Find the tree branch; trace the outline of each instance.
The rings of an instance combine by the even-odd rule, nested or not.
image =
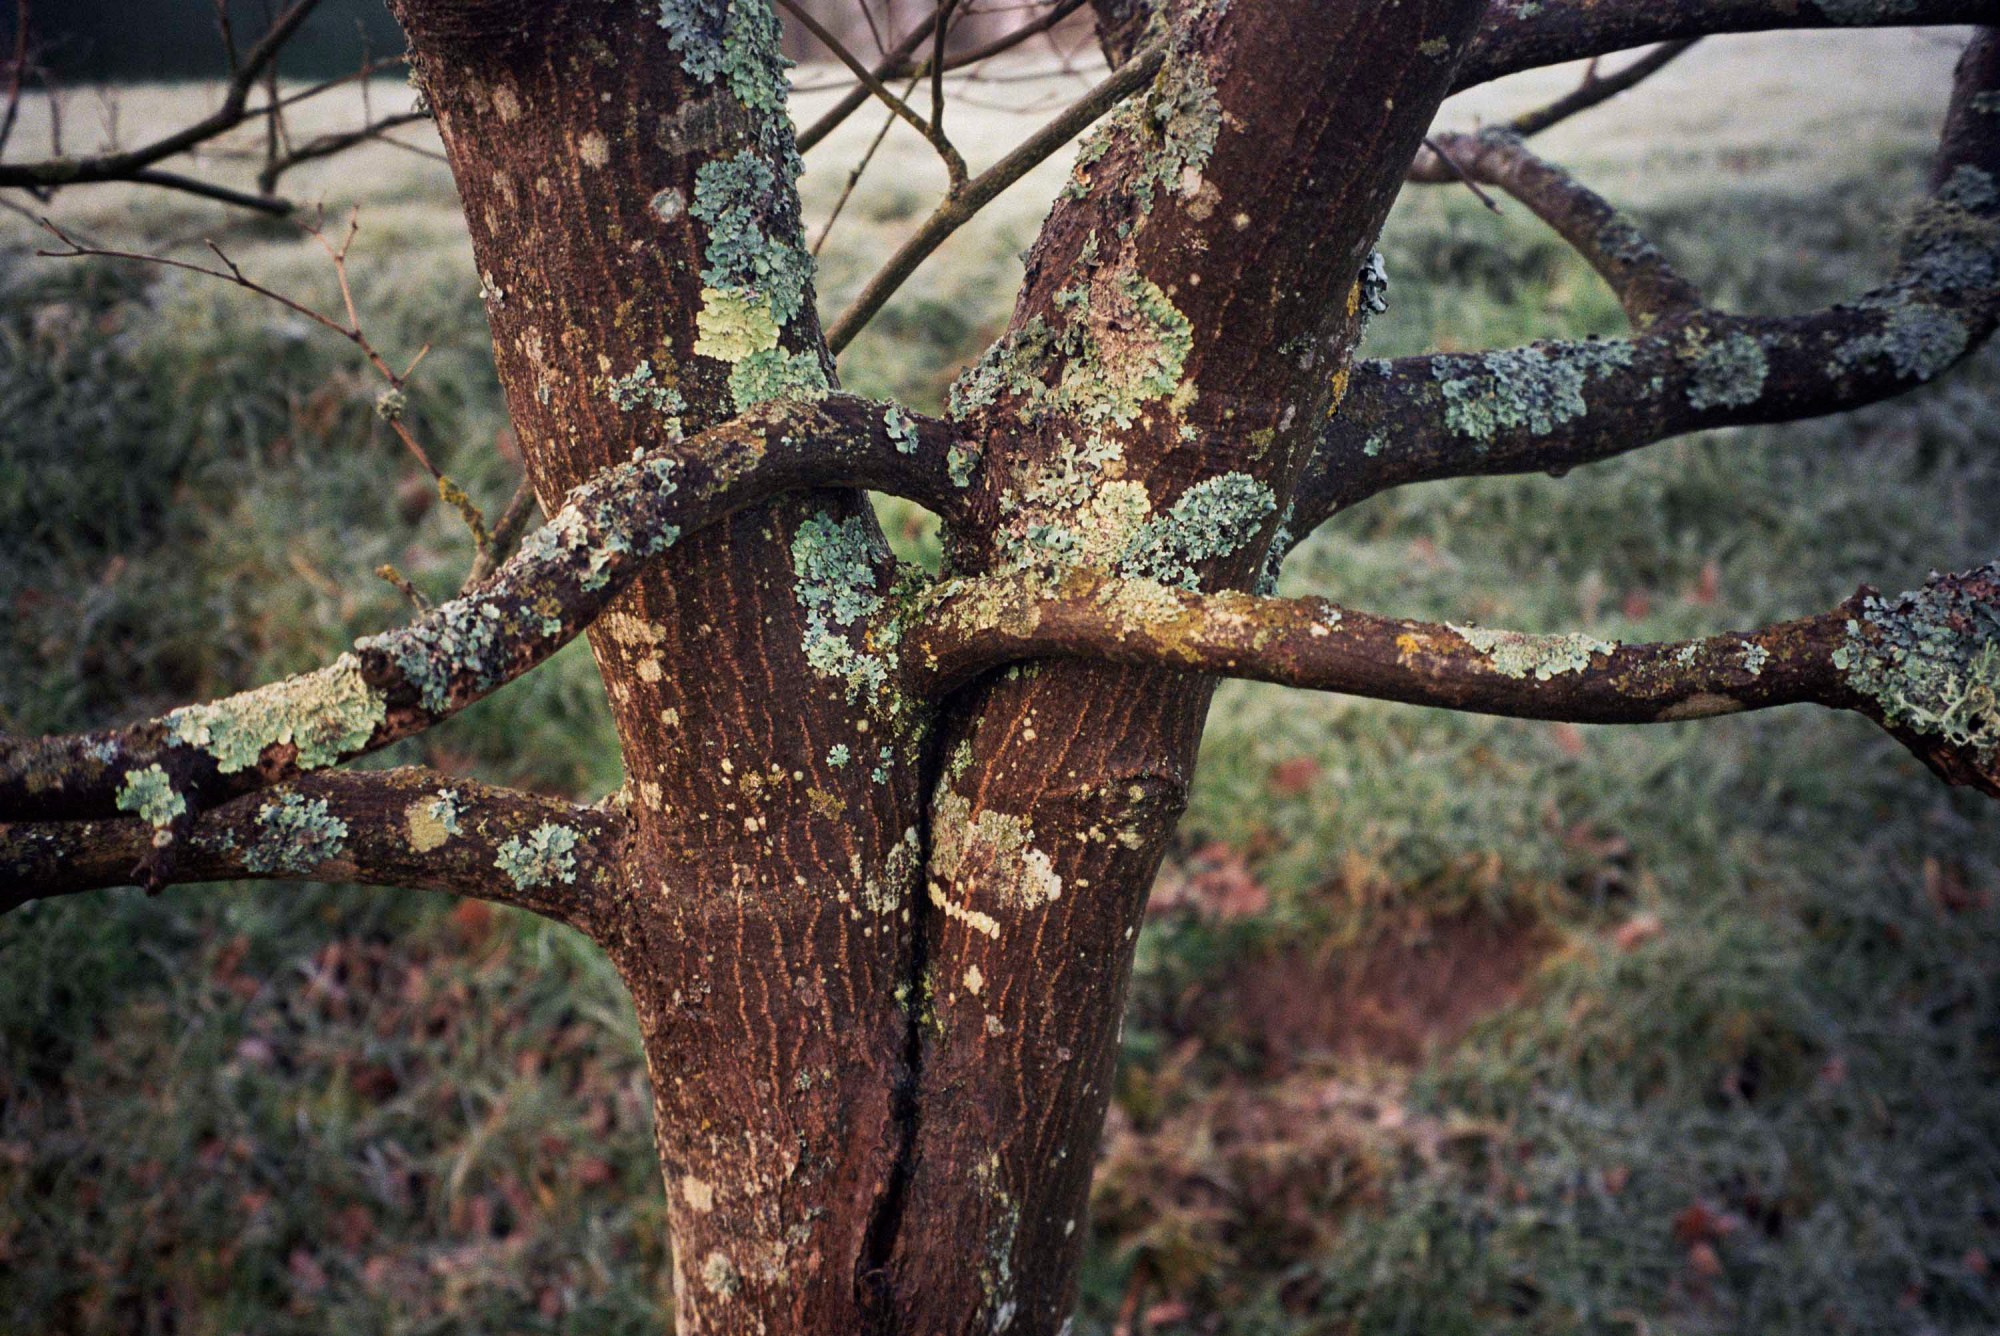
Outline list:
[[[1548,104],[1520,115],[1507,122],[1505,128],[1526,139],[1597,106],[1638,85],[1691,49],[1700,39],[1690,38],[1661,44],[1610,75],[1598,75],[1594,61],[1577,88]]]
[[[625,838],[624,820],[615,813],[412,768],[387,771],[319,773],[223,804],[193,820],[173,864],[171,881],[318,880],[445,891],[527,909],[591,933],[603,924],[614,891]],[[36,899],[139,883],[153,850],[154,830],[143,819],[0,824],[0,914]]]
[[[1887,601],[1865,589],[1829,613],[1756,630],[1676,643],[1620,645],[1585,635],[1535,635],[1379,617],[1316,599],[1279,600],[1234,593],[1207,594],[1079,570],[1055,585],[1020,577],[954,582],[917,616],[903,641],[918,691],[938,697],[1008,662],[1049,656],[1166,667],[1477,713],[1591,723],[1669,722],[1803,702],[1860,712],[1882,724],[1943,778],[2000,797],[2000,562],[1964,574],[1935,577],[1924,589]]]
[[[93,182],[134,179],[139,172],[167,158],[183,153],[234,129],[249,117],[248,100],[261,77],[321,0],[296,0],[276,17],[258,42],[244,56],[225,87],[223,103],[211,114],[134,150],[80,158],[58,157],[31,163],[0,164],[0,187],[55,187]]]
[[[1929,200],[1919,207],[1904,234],[1899,264],[1889,281],[1855,302],[1787,318],[1670,313],[1634,340],[1549,343],[1485,354],[1438,354],[1356,365],[1348,395],[1326,427],[1295,498],[1292,533],[1301,537],[1338,510],[1391,487],[1448,477],[1565,470],[1669,438],[1716,427],[1789,421],[1849,410],[1928,384],[1989,337],[2000,318],[2000,118],[1987,109],[2000,82],[2000,36],[1982,28],[1961,60]],[[1633,237],[1614,213],[1603,231],[1580,241],[1585,254],[1614,272],[1631,263]],[[1661,268],[1639,263],[1632,292],[1662,291]],[[1587,204],[1566,215],[1562,228],[1585,232],[1597,212]]]
[[[818,401],[771,404],[660,452],[608,469],[570,494],[562,510],[475,592],[439,606],[406,627],[362,640],[326,668],[211,703],[187,707],[129,727],[43,739],[0,739],[0,817],[11,819],[88,818],[139,810],[174,835],[189,817],[225,799],[336,765],[424,730],[538,665],[594,621],[610,601],[681,538],[779,492],[826,486],[870,487],[908,497],[950,516],[958,505],[957,431],[952,425],[846,395]]]
[[[1158,72],[1165,59],[1165,47],[1157,47],[1127,63],[998,162],[949,196],[870,281],[827,331],[828,348],[836,354],[843,350],[909,277],[949,237],[999,195],[1127,97],[1144,87]]]
[[[1732,33],[1809,28],[1969,25],[1992,21],[1991,0],[1617,0],[1493,0],[1457,73],[1453,91],[1461,91],[1523,70],[1605,55],[1650,44]]]
[[[1475,134],[1448,133],[1435,136],[1413,166],[1410,180],[1422,183],[1441,183],[1464,179],[1494,186],[1519,201],[1581,254],[1612,288],[1635,327],[1642,329],[1663,317],[1690,314],[1702,308],[1700,293],[1629,220],[1601,196],[1527,148],[1517,132],[1490,130]]]

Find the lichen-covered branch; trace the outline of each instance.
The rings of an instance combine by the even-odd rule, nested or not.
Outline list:
[[[1668,310],[1633,339],[1546,343],[1482,354],[1439,354],[1356,364],[1347,398],[1328,424],[1297,494],[1291,531],[1300,537],[1338,510],[1391,487],[1448,477],[1542,471],[1559,472],[1669,438],[1715,427],[1789,421],[1854,409],[1931,382],[1989,337],[2000,315],[2000,39],[1984,28],[1962,58],[1930,197],[1917,208],[1903,236],[1899,264],[1887,282],[1850,304],[1779,318]],[[1631,292],[1679,292],[1614,213],[1590,235],[1596,208],[1580,204],[1559,226],[1599,268],[1633,276]],[[1504,140],[1497,161],[1522,160]]]
[[[1651,44],[1732,33],[1808,28],[1967,25],[1992,21],[1991,0],[1614,0],[1493,0],[1455,78],[1455,90],[1461,90],[1529,69],[1614,53]]]
[[[1608,201],[1563,170],[1529,150],[1517,131],[1497,129],[1474,134],[1450,133],[1434,136],[1411,170],[1412,181],[1431,184],[1467,179],[1499,188],[1523,204],[1567,242],[1606,280],[1636,328],[1643,329],[1665,316],[1692,314],[1702,306],[1699,292],[1635,226]]]
[[[780,492],[822,485],[866,485],[910,497],[950,514],[961,483],[953,481],[955,432],[949,425],[846,395],[766,406],[668,449],[638,456],[576,489],[556,516],[475,592],[439,606],[406,627],[362,640],[329,667],[207,704],[188,706],[129,727],[46,739],[0,741],[0,815],[10,819],[83,818],[144,811],[161,831],[175,835],[189,816],[228,797],[333,766],[428,728],[538,665],[594,621],[614,597],[685,535]]]
[[[1684,643],[1622,644],[1583,634],[1544,635],[1380,617],[1314,598],[1286,600],[1229,592],[1211,594],[1091,571],[1075,571],[1057,585],[1016,577],[946,584],[905,635],[905,660],[923,679],[916,689],[939,694],[1009,662],[1053,656],[1172,668],[1478,713],[1591,723],[1669,722],[1799,703],[1854,710],[1879,721],[1944,778],[2000,797],[2000,562],[1967,573],[1935,577],[1921,590],[1886,600],[1865,589],[1828,614]]]
[[[172,863],[173,882],[287,879],[346,882],[445,891],[524,908],[590,932],[601,926],[611,902],[626,835],[619,814],[413,768],[316,774],[221,804],[192,820]],[[143,813],[111,820],[0,824],[0,914],[36,899],[143,882],[156,831]]]

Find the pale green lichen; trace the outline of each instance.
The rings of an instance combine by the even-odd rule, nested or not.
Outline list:
[[[1742,665],[1744,670],[1754,676],[1759,674],[1770,659],[1769,651],[1761,645],[1754,642],[1746,642],[1742,647]]]
[[[1060,899],[1064,883],[1046,852],[1033,847],[1033,827],[1026,818],[985,807],[974,817],[969,800],[947,788],[937,799],[932,827],[931,874],[941,882],[949,882],[963,870],[975,870],[991,880],[1002,902],[1022,909],[1035,909]]]
[[[797,601],[808,613],[803,648],[808,663],[817,673],[845,681],[849,701],[865,697],[872,702],[888,682],[896,662],[892,652],[875,653],[856,647],[848,629],[873,617],[885,604],[877,586],[876,563],[884,557],[876,548],[873,527],[861,515],[838,521],[822,511],[800,525],[791,544]]]
[[[829,766],[837,769],[846,766],[851,759],[851,752],[847,744],[837,743],[830,747],[826,756],[826,761]]]
[[[789,400],[817,400],[825,397],[830,387],[823,367],[817,355],[811,352],[793,352],[774,347],[751,353],[737,362],[730,372],[729,383],[732,397],[739,410],[769,402]]]
[[[1197,588],[1202,564],[1233,554],[1251,542],[1277,506],[1271,488],[1244,473],[1234,472],[1200,482],[1183,494],[1168,513],[1138,526],[1116,566],[1120,575],[1188,589]]]
[[[267,747],[289,745],[297,750],[292,763],[301,771],[326,767],[348,759],[363,749],[387,716],[386,696],[363,679],[358,658],[345,653],[325,668],[216,702],[175,709],[164,718],[171,740],[207,752],[225,775],[257,766]]]
[[[946,463],[947,475],[955,487],[962,489],[969,487],[976,473],[983,454],[981,448],[975,445],[954,444],[947,451]]]
[[[574,852],[580,842],[577,833],[568,827],[553,823],[543,823],[523,837],[510,838],[497,849],[495,867],[509,877],[519,891],[549,886],[557,882],[571,884],[575,883],[577,867]]]
[[[1975,212],[1991,211],[2000,201],[2000,187],[1990,173],[1968,164],[1958,165],[1936,193],[1939,200]]]
[[[1562,674],[1585,671],[1590,665],[1592,656],[1613,653],[1617,645],[1579,633],[1552,635],[1530,635],[1517,632],[1453,625],[1451,629],[1486,658],[1494,670],[1509,678],[1545,681]]]
[[[1447,428],[1484,445],[1503,431],[1524,430],[1542,436],[1588,411],[1584,392],[1591,382],[1631,365],[1634,350],[1628,341],[1591,341],[1541,344],[1477,355],[1444,355],[1433,359],[1433,372],[1444,402]]]
[[[1887,308],[1885,324],[1875,332],[1846,340],[1835,350],[1828,370],[1839,375],[1873,362],[1886,362],[1898,377],[1926,381],[1934,379],[1963,355],[1970,343],[1970,332],[1962,320],[1944,309],[1917,302],[1908,302]]]
[[[1690,337],[1689,346],[1692,364],[1687,396],[1690,406],[1698,410],[1721,406],[1740,407],[1754,402],[1761,397],[1769,372],[1768,359],[1760,343],[1748,333],[1732,332],[1718,339],[1698,333]]]
[[[128,771],[114,797],[118,810],[136,813],[157,831],[169,827],[176,818],[188,811],[184,797],[174,790],[170,777],[160,765],[153,764],[144,768]]]
[[[891,404],[885,410],[883,419],[884,427],[890,441],[899,453],[913,456],[919,448],[918,433],[914,421],[899,405]]]
[[[1847,621],[1845,642],[1832,656],[1850,686],[1876,701],[1889,725],[1941,738],[1955,746],[1969,749],[1986,765],[2000,764],[2000,561],[1958,577],[1933,577],[1924,588],[1891,600],[1872,595],[1863,601],[1860,618]]]
[[[1092,426],[1129,426],[1149,403],[1180,399],[1189,392],[1180,378],[1193,345],[1192,325],[1158,286],[1140,275],[1127,273],[1091,288],[1089,299],[1070,300],[1057,327],[1037,315],[995,343],[951,388],[949,401],[951,416],[960,420],[993,403],[1004,390],[1026,398],[1022,418],[1031,422],[1050,416],[1069,417]],[[1059,359],[1064,371],[1053,388],[1043,379]]]
[[[242,859],[247,870],[263,874],[288,873],[306,875],[342,855],[350,828],[343,819],[332,815],[325,799],[308,799],[296,793],[286,793],[275,801],[261,805],[256,819],[257,835]]]
[[[648,408],[664,417],[669,435],[678,440],[682,433],[681,417],[687,406],[678,390],[657,380],[655,371],[649,360],[641,360],[631,372],[610,382],[609,393],[613,404],[622,412],[628,413]]]

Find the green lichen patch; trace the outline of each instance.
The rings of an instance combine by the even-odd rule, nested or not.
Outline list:
[[[324,799],[308,799],[297,793],[287,793],[261,806],[256,819],[257,834],[243,856],[244,866],[251,872],[265,874],[288,873],[308,876],[324,864],[341,857],[350,828],[342,818],[332,815]]]
[[[1123,577],[1190,589],[1197,588],[1203,564],[1233,554],[1251,542],[1277,507],[1271,488],[1244,473],[1234,472],[1200,482],[1183,494],[1167,514],[1147,521],[1136,529],[1116,568]]]
[[[1748,333],[1734,332],[1713,339],[1703,331],[1692,332],[1684,355],[1691,361],[1691,374],[1686,394],[1691,407],[1702,409],[1723,406],[1745,406],[1761,397],[1770,371],[1767,356],[1758,341]]]
[[[571,828],[553,823],[543,823],[523,837],[509,838],[497,851],[495,866],[511,880],[517,889],[525,890],[575,882],[577,868],[574,852],[579,842],[578,834]]]
[[[1035,909],[1060,899],[1064,884],[1047,853],[1033,846],[1033,828],[1026,818],[988,808],[973,816],[969,800],[947,788],[937,800],[932,829],[931,873],[939,881],[948,882],[962,875],[987,877],[999,901],[1024,910]]]
[[[686,403],[677,389],[658,380],[650,360],[641,360],[629,373],[612,381],[609,388],[610,397],[615,407],[626,413],[647,409],[664,417],[670,437],[678,440],[682,433],[680,415],[686,411]]]
[[[1962,320],[1942,308],[1909,300],[1886,307],[1884,323],[1876,331],[1846,340],[1834,350],[1829,370],[1837,375],[1874,363],[1886,363],[1899,378],[1930,381],[1962,357],[1970,342],[1970,331]]]
[[[799,243],[795,198],[789,181],[781,183],[778,173],[758,153],[747,151],[705,162],[699,168],[690,214],[709,228],[702,273],[703,285],[762,300],[776,326],[786,326],[802,311],[814,268],[810,256]]]
[[[127,772],[115,795],[118,810],[136,813],[157,831],[163,831],[188,810],[184,797],[174,790],[170,777],[160,765],[153,764],[141,769],[135,769]]]
[[[1628,341],[1551,342],[1477,355],[1446,355],[1434,359],[1433,371],[1444,405],[1445,423],[1451,431],[1485,445],[1502,432],[1522,430],[1541,436],[1583,415],[1588,408],[1584,392],[1591,382],[1631,365],[1634,350]]]
[[[820,675],[837,678],[846,683],[848,700],[878,701],[896,665],[892,642],[878,652],[856,645],[851,629],[872,619],[886,604],[878,588],[877,565],[886,555],[877,550],[873,527],[860,515],[837,521],[823,511],[807,519],[795,534],[792,545],[796,598],[808,615],[803,647],[808,664]]]
[[[900,405],[892,404],[885,409],[883,420],[886,433],[898,452],[907,455],[914,455],[919,449],[919,439],[915,423]]]
[[[1589,669],[1593,655],[1608,655],[1615,651],[1617,645],[1579,633],[1552,635],[1530,635],[1517,632],[1453,625],[1451,629],[1487,659],[1494,670],[1509,678],[1545,681],[1560,675]]]
[[[294,763],[301,772],[337,764],[361,751],[387,716],[386,697],[363,679],[358,658],[345,653],[326,668],[219,701],[173,710],[164,719],[172,741],[208,752],[223,774],[254,768],[268,747],[290,745],[296,749]]]
[[[1973,212],[1992,211],[2000,202],[2000,186],[1989,172],[1968,164],[1962,164],[1956,167],[1937,192],[1937,199]]]
[[[1891,600],[1872,595],[1861,601],[1860,616],[1847,622],[1845,643],[1833,653],[1833,661],[1850,685],[1880,706],[1885,723],[1940,738],[1973,752],[1985,766],[2000,762],[2000,561],[1959,576],[1933,576],[1924,588]]]
[[[405,828],[411,848],[418,852],[429,852],[443,846],[449,839],[462,833],[460,819],[466,809],[456,790],[446,789],[429,798],[420,798],[405,808]]]
[[[817,400],[825,397],[830,387],[819,357],[811,352],[792,352],[776,347],[753,353],[738,361],[731,371],[729,381],[732,398],[740,411],[759,404],[787,400]]]

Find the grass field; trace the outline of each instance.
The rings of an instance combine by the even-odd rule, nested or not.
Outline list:
[[[1077,1332],[1341,1336],[1980,1334],[2000,1329],[1999,808],[1943,789],[1859,719],[1801,710],[1637,730],[1520,724],[1231,685],[1217,698],[1193,803],[1143,937]],[[0,918],[0,1331],[158,1333],[658,1333],[667,1286],[662,1204],[634,1026],[621,986],[581,938],[528,918],[424,894],[266,885],[74,897]],[[299,670],[406,614],[372,568],[390,560],[434,594],[454,585],[468,548],[371,414],[376,389],[349,350],[273,307],[182,275],[32,258],[33,231],[0,216],[0,727],[27,733],[92,725]],[[1990,349],[1923,394],[1839,420],[1692,438],[1568,475],[1430,485],[1376,499],[1300,549],[1285,585],[1391,613],[1640,638],[1692,635],[1825,608],[1865,579],[1897,590],[2000,553],[2000,355]],[[1919,184],[1955,50],[1942,35],[1888,34],[1729,39],[1699,50],[1629,97],[1549,136],[1548,150],[1641,215],[1668,251],[1727,305],[1784,312],[1857,294],[1889,263],[1895,221]],[[410,419],[491,511],[516,477],[465,237],[441,166],[375,148],[293,183],[296,196],[364,205],[354,273],[371,336],[394,356],[433,344]],[[1496,220],[1460,190],[1431,189],[1405,200],[1384,239],[1393,307],[1370,336],[1379,354],[1620,331],[1609,292],[1514,207]],[[1061,161],[1030,178],[932,263],[843,361],[846,384],[929,406],[1005,320],[1018,261],[1064,171]],[[586,797],[618,785],[618,758],[588,655],[577,650],[388,758]],[[330,297],[325,265],[288,233],[193,202],[105,187],[65,194],[58,216],[92,237],[193,255],[206,235],[287,291]],[[922,146],[892,136],[825,246],[821,305],[834,311],[933,198]],[[1054,75],[971,90],[955,121],[976,164],[999,154],[1078,81]],[[875,123],[863,116],[818,152],[804,189],[817,231]],[[1552,71],[1449,108],[1453,124],[1537,101],[1573,75]],[[124,90],[121,126],[186,115],[202,90]],[[923,517],[885,505],[891,537],[921,556]],[[71,101],[71,135],[94,128],[85,98]]]

